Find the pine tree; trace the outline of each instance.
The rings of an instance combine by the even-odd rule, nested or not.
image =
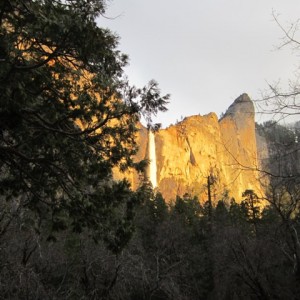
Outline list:
[[[58,0],[54,1],[46,0],[5,0],[0,3],[0,170],[0,185],[1,201],[5,201],[17,211],[28,211],[34,214],[33,219],[41,221],[47,217],[52,223],[53,231],[70,227],[79,232],[85,227],[110,232],[109,228],[117,228],[116,232],[125,236],[128,229],[127,222],[132,214],[132,208],[137,199],[126,182],[113,183],[112,169],[117,168],[123,171],[130,167],[141,168],[143,164],[134,163],[132,157],[138,151],[135,141],[136,125],[141,115],[146,115],[149,127],[153,126],[151,116],[159,110],[164,110],[169,96],[161,96],[156,81],[151,81],[147,87],[139,89],[128,84],[123,69],[127,62],[127,56],[118,51],[118,37],[106,29],[97,27],[97,18],[104,14],[106,5],[105,0]],[[9,224],[11,217],[2,225]]]

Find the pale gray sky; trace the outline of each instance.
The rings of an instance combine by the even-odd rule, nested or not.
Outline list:
[[[126,71],[132,84],[139,86],[145,85],[151,79],[157,80],[163,93],[171,93],[171,99],[168,112],[159,115],[157,121],[166,126],[179,120],[184,116],[199,114],[203,115],[213,111],[219,116],[241,94],[245,92],[254,100],[261,96],[260,92],[267,88],[267,82],[273,82],[279,79],[285,81],[292,77],[298,66],[299,56],[289,48],[276,51],[276,47],[280,44],[283,34],[272,17],[272,11],[279,15],[279,19],[283,26],[289,26],[290,22],[295,21],[300,17],[300,0],[294,0],[140,0],[112,0],[105,15],[113,19],[99,19],[99,26],[107,27],[120,36],[120,50],[130,56],[130,64]]]

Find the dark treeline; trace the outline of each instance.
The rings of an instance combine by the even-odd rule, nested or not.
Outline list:
[[[144,203],[136,209],[131,240],[116,249],[110,241],[94,241],[87,230],[79,233],[68,230],[57,232],[54,239],[49,240],[49,230],[46,226],[38,229],[31,224],[30,212],[24,212],[16,217],[2,233],[0,239],[0,294],[2,299],[300,299],[300,277],[295,253],[297,244],[295,238],[300,229],[300,214],[295,212],[292,218],[286,219],[281,216],[285,211],[271,205],[260,208],[260,203],[255,193],[250,190],[245,191],[240,205],[233,199],[222,199],[213,207],[212,214],[209,213],[208,202],[200,205],[198,199],[186,195],[167,206],[160,193],[153,194],[150,189],[144,195]],[[118,232],[121,237],[126,232]],[[112,233],[115,240],[117,235]]]

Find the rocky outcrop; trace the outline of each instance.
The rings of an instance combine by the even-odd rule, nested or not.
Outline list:
[[[204,116],[196,115],[188,117],[182,121],[165,129],[158,131],[155,135],[156,163],[156,174],[157,188],[167,200],[175,199],[176,195],[182,195],[186,193],[197,196],[202,200],[207,200],[207,177],[212,175],[214,179],[212,190],[213,200],[218,201],[226,191],[239,202],[242,192],[247,189],[252,189],[259,193],[261,189],[257,176],[257,157],[254,114],[254,106],[248,95],[242,94],[230,107],[220,121],[214,112]],[[149,140],[146,136],[145,129],[141,129],[141,133],[139,137],[140,145],[139,158],[148,157]],[[136,186],[136,177],[132,176],[130,181]]]
[[[157,171],[157,180],[159,189],[167,199],[173,199],[178,195],[182,195],[186,193],[199,196],[204,201],[207,197],[207,177],[213,174],[214,181],[212,194],[215,201],[221,199],[224,192],[228,191],[230,196],[234,197],[237,201],[241,198],[242,192],[246,189],[260,190],[260,186],[257,180],[257,174],[255,170],[257,167],[257,158],[254,113],[254,106],[248,95],[243,94],[229,107],[223,118],[219,121],[214,112],[204,116],[197,115],[186,118],[181,122],[164,130],[160,130],[156,135]]]
[[[259,181],[257,151],[255,124],[255,112],[253,103],[247,94],[244,94],[237,98],[234,102],[228,109],[224,116],[219,122],[224,152],[223,160],[225,167],[225,177],[227,180],[227,185],[231,187],[229,189],[236,199],[240,199],[242,192],[246,189],[253,189],[258,193],[262,193],[261,185]]]

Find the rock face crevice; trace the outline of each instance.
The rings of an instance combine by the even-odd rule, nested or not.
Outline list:
[[[207,199],[207,177],[212,174],[215,179],[212,194],[215,201],[221,200],[223,195],[226,190],[230,196],[240,202],[243,191],[247,189],[253,189],[258,193],[262,191],[258,178],[257,167],[257,155],[254,117],[255,113],[253,103],[247,94],[241,94],[228,109],[220,121],[214,112],[203,116],[197,115],[188,117],[180,122],[165,129],[159,130],[155,135],[156,159],[156,170],[157,188],[167,200],[175,199],[176,195],[182,196],[186,193],[197,196],[203,201]],[[146,157],[145,150],[148,144],[148,137],[145,133],[145,129],[141,127],[141,133],[138,138],[140,145],[139,157]],[[137,184],[132,176],[133,187]]]

